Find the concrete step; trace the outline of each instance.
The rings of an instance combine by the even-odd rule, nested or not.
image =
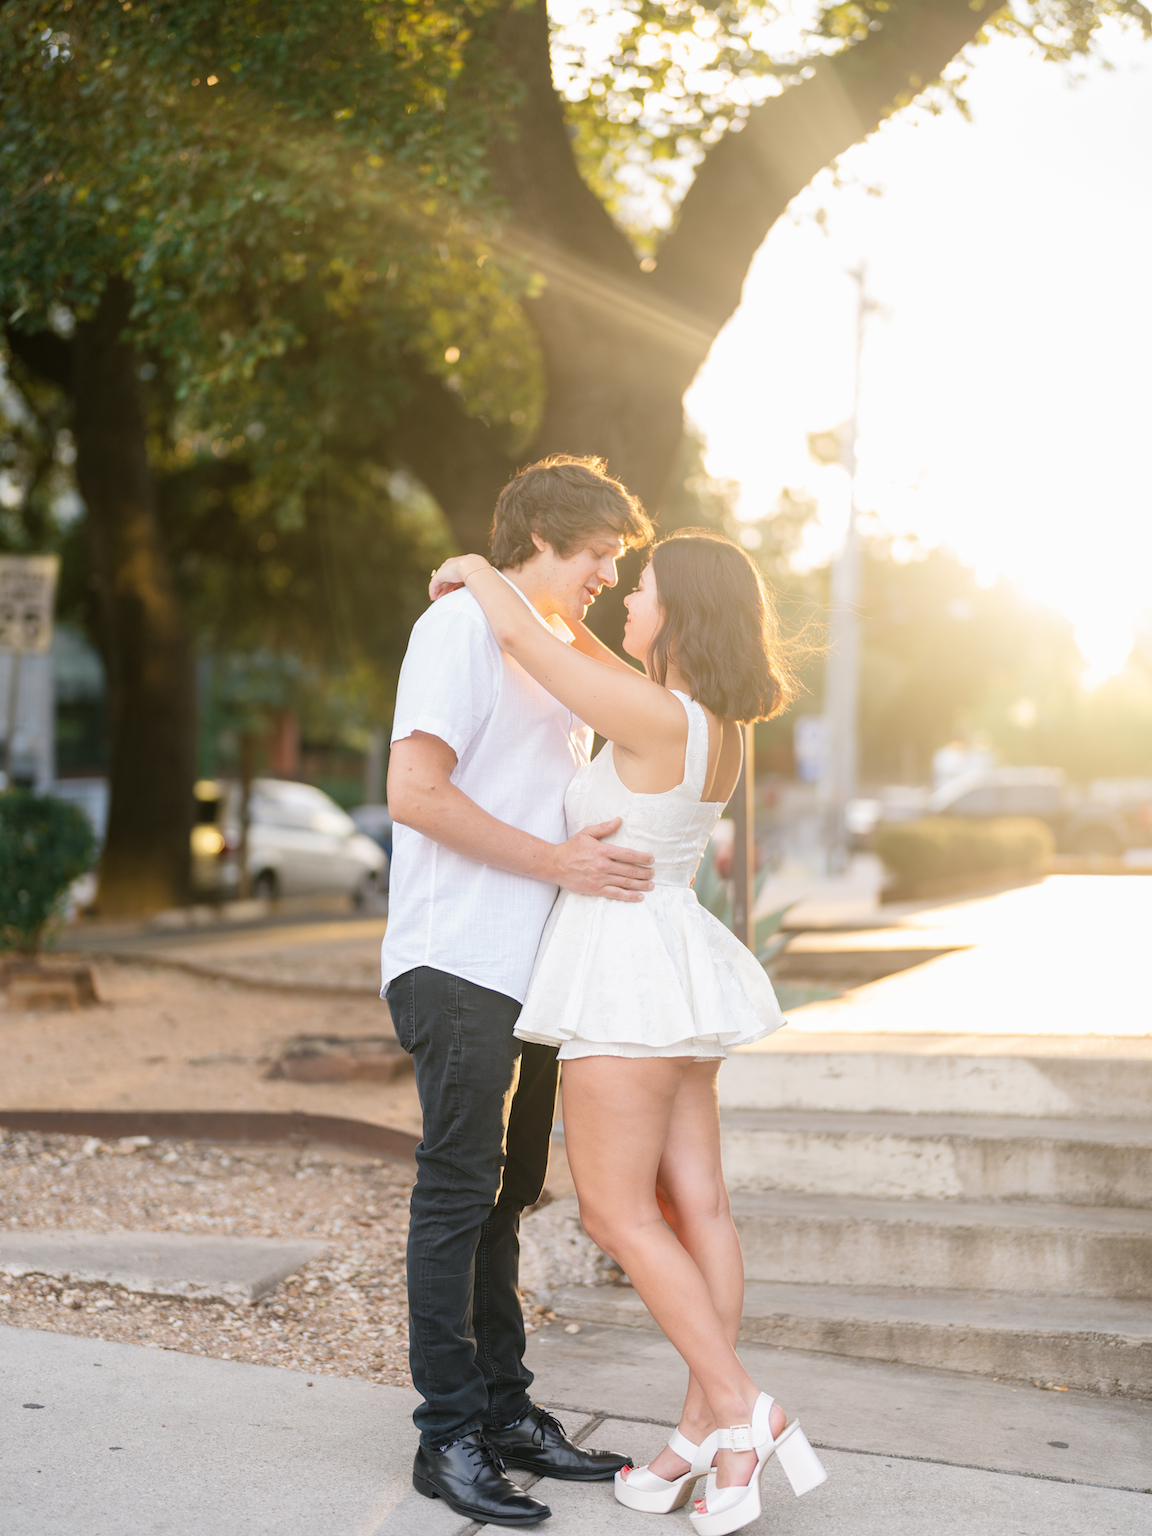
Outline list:
[[[793,936],[773,964],[773,975],[786,979],[807,979],[855,986],[888,976],[961,949],[972,947],[972,940],[961,935],[950,935],[942,930],[917,930],[908,926],[847,932],[806,931]]]
[[[1033,1118],[1147,1118],[1152,1098],[1152,1052],[1145,1041],[1108,1042],[1073,1040],[1057,1043],[961,1039],[945,1036],[807,1037],[803,1049],[790,1049],[800,1038],[788,1031],[733,1052],[719,1074],[720,1100],[723,1109],[814,1110],[863,1113],[1005,1115]]]
[[[721,1118],[724,1171],[730,1189],[786,1190],[798,1193],[940,1200],[1021,1200],[1118,1207],[1152,1207],[1152,1121],[1045,1119],[1023,1117],[857,1114],[820,1111],[726,1111]]]
[[[972,1372],[993,1377],[1152,1399],[1152,1313],[1144,1303],[1106,1300],[1087,1303],[1080,1297],[1051,1296],[1035,1297],[986,1292],[750,1282],[746,1288],[741,1340],[858,1358]],[[594,1324],[654,1328],[655,1324],[633,1289],[624,1286],[572,1287],[553,1293],[553,1304],[561,1317]]]
[[[736,1192],[731,1201],[749,1279],[807,1284],[916,1287],[1126,1299],[1152,1298],[1152,1211],[1066,1205],[877,1200],[782,1193]]]

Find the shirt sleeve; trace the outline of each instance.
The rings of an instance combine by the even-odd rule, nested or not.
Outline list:
[[[443,598],[423,615],[413,630],[399,677],[391,741],[395,743],[419,731],[434,735],[450,746],[460,761],[481,726],[493,710],[498,695],[500,654],[483,615]]]

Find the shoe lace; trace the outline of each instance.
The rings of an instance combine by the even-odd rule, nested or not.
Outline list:
[[[467,1451],[470,1457],[479,1457],[481,1463],[489,1464],[502,1474],[506,1472],[506,1466],[498,1451],[484,1439],[477,1438],[467,1441]]]
[[[554,1430],[561,1438],[567,1438],[563,1426],[553,1415],[542,1409],[538,1409],[536,1420],[533,1430],[533,1440],[543,1446],[546,1430]]]

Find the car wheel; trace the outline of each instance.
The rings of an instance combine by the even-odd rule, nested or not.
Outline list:
[[[380,887],[376,874],[370,872],[363,876],[354,888],[352,894],[352,901],[355,909],[361,910],[377,899],[380,893]]]
[[[1076,833],[1072,841],[1073,851],[1078,854],[1086,856],[1119,857],[1121,850],[1119,840],[1114,832],[1109,828],[1101,826],[1089,826]]]
[[[279,894],[279,886],[276,874],[270,870],[261,870],[253,881],[252,890],[253,895],[257,900],[275,901]]]

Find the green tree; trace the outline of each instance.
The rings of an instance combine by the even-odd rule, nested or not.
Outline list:
[[[986,705],[1000,693],[1010,703],[1024,695],[1043,699],[1046,712],[1066,713],[1078,691],[1082,661],[1069,623],[1053,611],[1025,600],[1004,580],[982,589],[971,571],[946,549],[911,551],[912,558],[894,559],[891,539],[870,539],[865,544],[862,585],[860,754],[862,776],[869,781],[920,782],[929,778],[933,751],[984,726]]]
[[[865,546],[861,608],[860,768],[864,782],[923,782],[929,778],[933,751],[954,739],[981,737],[1009,764],[1057,766],[1081,784],[1098,777],[1152,777],[1152,669],[1137,648],[1123,672],[1092,691],[1083,686],[1084,663],[1068,619],[1023,595],[1003,580],[982,588],[971,571],[946,549],[911,551],[912,558],[893,559],[891,539],[870,539]]]
[[[473,91],[461,112],[446,110],[474,9],[358,0],[331,3],[72,5],[70,0],[14,0],[0,11],[6,104],[0,159],[7,188],[0,276],[10,344],[28,376],[55,383],[71,400],[90,580],[92,625],[109,677],[112,801],[101,878],[101,906],[106,911],[146,909],[179,900],[186,887],[195,726],[192,637],[163,529],[158,482],[204,458],[221,463],[247,445],[246,479],[261,481],[284,526],[303,520],[308,493],[355,437],[375,436],[403,385],[406,350],[445,367],[440,327],[465,339],[470,327],[498,347],[502,325],[486,316],[507,269],[476,265],[473,202],[480,176],[478,138],[491,106],[490,91]]]

